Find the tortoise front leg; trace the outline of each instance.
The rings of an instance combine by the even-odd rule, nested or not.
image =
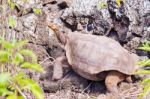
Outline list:
[[[115,71],[110,71],[107,76],[105,80],[105,84],[108,91],[112,93],[118,93],[117,84],[122,81],[125,80],[126,77],[127,76],[119,72]]]
[[[66,56],[60,56],[62,57],[58,57],[55,61],[53,69],[53,74],[52,79],[54,80],[58,80],[62,78],[63,76],[63,71],[64,63],[67,63],[67,60]],[[68,65],[69,64],[67,64],[67,65]],[[66,65],[65,64],[65,66],[66,66]]]

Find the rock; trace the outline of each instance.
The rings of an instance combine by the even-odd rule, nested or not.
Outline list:
[[[93,29],[93,34],[100,35],[108,35],[110,32],[112,28],[112,19],[110,17],[110,13],[109,15],[108,9],[104,8],[106,9],[96,10],[95,9],[95,14],[93,15],[94,19],[93,18],[93,23],[90,24],[93,24],[93,28],[92,31]],[[104,2],[100,2],[100,4],[102,3]]]
[[[51,64],[51,61],[55,61],[52,59],[51,58],[46,50],[44,46],[40,45],[32,44],[34,43],[29,43],[27,46],[27,48],[33,51],[35,51],[33,52],[37,55],[38,59],[38,62],[42,64],[43,66],[44,62],[43,64],[44,59],[45,61],[50,61]],[[46,67],[48,67],[47,65]],[[46,60],[46,59],[47,59],[48,60]]]
[[[84,16],[82,15],[87,16],[89,16],[93,14],[94,12],[94,10],[96,6],[97,5],[99,0],[73,0],[73,1],[69,9],[68,8],[64,13],[65,16],[66,12],[69,14],[73,13],[74,15],[75,13],[75,16],[78,16],[76,17],[80,16]],[[70,12],[72,13],[68,13],[68,12],[68,10],[72,10],[73,11],[69,11]]]
[[[95,1],[88,0],[84,1],[86,0],[74,0],[74,1],[70,8],[67,8],[64,12],[61,17],[62,20],[65,21],[66,24],[70,25],[70,27],[72,30],[76,30],[79,23],[80,24],[85,28],[85,29],[89,31],[93,30],[93,33],[96,34],[104,34],[110,31],[111,27],[112,21],[110,17],[110,14],[107,8],[107,7],[101,9],[99,6],[100,4],[107,3],[107,1],[105,0],[93,0]]]
[[[126,0],[122,2],[120,6],[117,4],[116,0],[94,0],[96,1],[88,0],[75,0],[69,8],[66,8],[61,17],[62,20],[66,25],[69,28],[73,31],[87,31],[92,34],[97,35],[105,35],[114,39],[118,41],[122,45],[129,50],[135,53],[136,53],[136,51],[137,47],[141,46],[140,44],[144,42],[142,41],[149,40],[150,35],[149,34],[149,27],[150,13],[149,15],[150,9],[149,11],[150,5],[149,6],[150,1],[148,0],[141,1],[139,0]],[[130,44],[137,41],[136,45],[132,44]],[[87,4],[91,3],[90,4],[90,5]]]
[[[34,31],[36,30],[36,22],[38,19],[38,17],[34,14],[29,14],[27,15],[22,17],[22,24],[24,27],[24,32],[28,33],[34,37],[35,37]]]
[[[18,13],[17,16],[20,17],[26,15],[30,13],[33,13],[35,8],[36,10],[37,8],[42,9],[42,1],[38,0],[31,0],[27,1],[19,0],[14,0],[14,1],[19,7],[14,8],[16,9]]]
[[[64,9],[68,7],[67,3],[64,1],[58,4],[59,8],[60,9]]]
[[[136,53],[136,48],[137,50],[140,44],[140,38],[139,37],[136,37],[132,38],[130,41],[126,42],[128,43],[123,46],[131,52]]]
[[[24,32],[20,34],[24,35],[24,38],[28,39],[30,43],[31,42],[35,44],[46,46],[52,47],[51,46],[51,41],[54,41],[50,39],[54,38],[53,37],[53,32],[49,30],[49,28],[47,26],[47,20],[46,22],[47,17],[45,13],[44,12],[40,15],[36,15],[33,13],[26,15],[23,16],[19,18],[19,24],[17,28],[15,29],[18,30],[20,32]]]
[[[64,49],[63,49],[58,45],[54,43],[53,43],[52,47],[47,49],[49,55],[52,56],[54,57],[52,58],[56,58],[55,59],[60,56],[64,55],[65,53]]]

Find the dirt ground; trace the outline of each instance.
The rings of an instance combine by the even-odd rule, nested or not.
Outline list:
[[[90,89],[88,93],[83,92],[79,93],[81,92],[76,92],[69,90],[62,90],[55,92],[57,93],[53,93],[47,94],[46,92],[46,99],[137,99],[139,94],[140,93],[142,89],[138,86],[140,85],[136,83],[132,84],[122,83],[121,85],[120,83],[119,90],[119,95],[114,95],[109,93],[97,92],[98,93],[94,92],[90,92]]]

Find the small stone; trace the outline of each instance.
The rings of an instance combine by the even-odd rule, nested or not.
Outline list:
[[[58,5],[60,9],[64,9],[68,7],[67,3],[64,1],[58,4]]]

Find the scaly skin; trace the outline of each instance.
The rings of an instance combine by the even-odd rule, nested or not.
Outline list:
[[[63,76],[63,69],[62,64],[63,66],[63,61],[66,60],[66,57],[62,56],[60,57],[58,57],[55,61],[53,69],[53,74],[52,79],[54,80],[58,80],[62,78]]]
[[[53,70],[53,74],[52,79],[54,80],[58,80],[62,78],[63,76],[63,67],[67,68],[65,67],[70,68],[68,63],[67,60],[66,56],[61,56],[59,57],[55,60]]]
[[[107,88],[108,91],[114,93],[118,93],[117,84],[122,81],[125,80],[126,76],[126,75],[116,71],[110,71],[107,76],[105,80],[105,84]]]

